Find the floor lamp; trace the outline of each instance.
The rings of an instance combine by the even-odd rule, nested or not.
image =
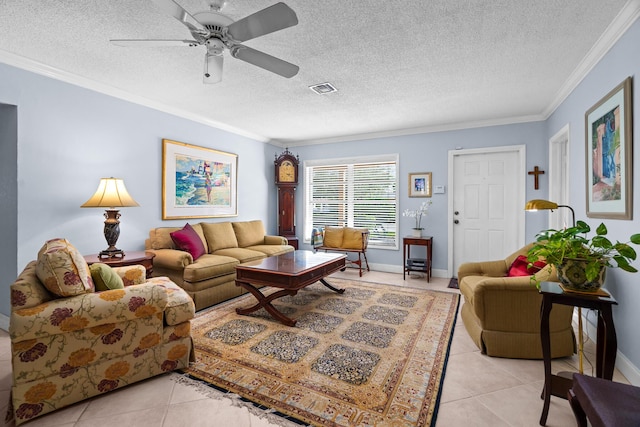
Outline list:
[[[551,210],[552,211],[558,208],[567,208],[571,211],[572,217],[572,227],[576,226],[574,209],[567,205],[560,205],[554,202],[541,199],[534,199],[527,202],[525,206],[525,211]],[[579,317],[578,321],[579,331],[578,330],[579,336],[578,350],[579,358],[579,373],[583,375],[583,331],[581,307],[578,307],[578,313]]]

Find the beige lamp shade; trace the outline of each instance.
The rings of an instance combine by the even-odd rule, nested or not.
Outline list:
[[[140,206],[129,194],[122,179],[110,177],[112,178],[101,178],[98,188],[92,197],[84,203],[81,207],[101,207],[105,208],[128,207]]]

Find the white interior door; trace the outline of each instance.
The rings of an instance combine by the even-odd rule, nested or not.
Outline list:
[[[457,277],[457,270],[461,263],[468,262],[501,259],[520,248],[524,245],[525,165],[525,146],[511,146],[474,150],[458,150],[449,152],[449,187],[452,193],[449,202],[450,221],[449,232],[450,240],[449,272],[451,276]]]

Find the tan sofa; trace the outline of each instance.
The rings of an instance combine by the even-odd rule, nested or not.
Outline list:
[[[190,253],[176,249],[170,233],[183,227],[163,227],[150,230],[149,237],[145,242],[145,250],[152,252],[156,255],[153,260],[153,274],[168,277],[184,289],[192,297],[197,311],[247,292],[235,284],[236,275],[235,266],[241,263],[257,260],[293,251],[293,246],[288,245],[287,239],[279,236],[266,235],[262,220],[240,222],[225,222],[211,223],[203,222],[191,225],[201,239],[207,253],[194,261]]]
[[[461,315],[465,327],[473,340],[483,353],[492,356],[512,358],[541,359],[542,355],[540,332],[540,312],[542,298],[534,284],[530,280],[530,276],[506,277],[510,267],[518,255],[526,255],[530,244],[502,260],[466,263],[460,266],[458,272],[459,289],[464,298]],[[550,318],[551,350],[553,358],[569,356],[576,352],[576,346],[572,322],[573,306],[554,305]],[[556,270],[545,267],[535,275],[539,281],[557,281]]]
[[[91,278],[86,279],[88,267],[79,254],[74,260],[58,257],[52,261],[40,260],[30,262],[11,286],[11,310],[9,331],[11,340],[12,360],[11,416],[15,419],[17,425],[55,410],[92,397],[162,373],[187,367],[192,357],[192,343],[190,333],[190,321],[195,312],[192,300],[184,291],[165,277],[146,279],[146,269],[139,265],[112,269],[122,280],[124,288],[96,292]],[[41,282],[38,269],[44,262],[63,272],[67,287],[73,287],[82,280],[86,286],[76,286],[71,297],[55,295],[51,276]]]

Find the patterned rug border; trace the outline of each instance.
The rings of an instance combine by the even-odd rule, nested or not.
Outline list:
[[[208,397],[218,399],[229,399],[232,406],[247,408],[252,414],[273,424],[285,427],[291,427],[310,426],[315,424],[298,418],[291,414],[284,413],[275,409],[270,408],[264,404],[246,397],[194,375],[182,370],[175,373],[173,380],[179,383],[193,387],[202,394]],[[366,286],[384,286],[388,288],[411,293],[429,293],[453,295],[456,297],[453,319],[449,328],[450,332],[442,364],[441,374],[439,379],[437,395],[434,401],[434,407],[429,426],[435,426],[443,389],[443,385],[447,367],[460,305],[460,294],[443,290],[426,289],[422,287],[408,286],[401,286],[393,284],[347,278],[330,278],[338,288],[342,283],[354,282],[362,283]],[[241,299],[248,296],[244,294],[221,303],[196,313],[196,319],[205,316],[211,312],[234,304]],[[266,296],[272,292],[265,292]],[[273,288],[273,292],[278,290]]]

